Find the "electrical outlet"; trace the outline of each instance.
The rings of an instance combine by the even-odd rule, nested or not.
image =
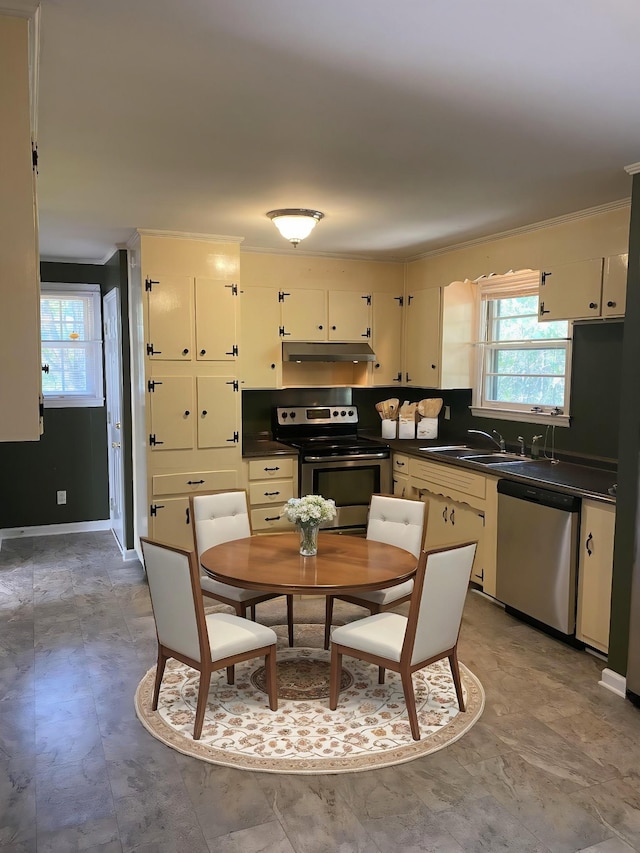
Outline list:
[[[446,420],[450,420],[451,416],[451,412],[450,405],[449,407],[448,405],[444,407],[444,419]]]
[[[56,494],[57,496],[57,504],[60,505],[66,505],[67,499],[67,495],[66,490],[58,490]]]

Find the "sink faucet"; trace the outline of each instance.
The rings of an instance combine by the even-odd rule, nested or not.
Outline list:
[[[470,429],[466,431],[470,435],[480,435],[486,438],[498,447],[501,452],[505,452],[506,449],[504,437],[500,433],[495,430],[491,431],[498,437],[494,439],[494,436],[486,432],[481,430]]]
[[[526,455],[525,448],[525,444],[524,437],[522,436],[518,436],[517,439],[520,445],[520,455],[524,457]]]

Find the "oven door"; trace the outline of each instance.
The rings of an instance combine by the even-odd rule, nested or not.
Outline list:
[[[359,456],[303,457],[300,469],[300,495],[317,494],[335,501],[337,512],[335,519],[325,527],[329,529],[348,529],[353,532],[363,531],[366,527],[371,496],[375,493],[390,493],[392,478],[391,460],[388,455],[376,453]]]

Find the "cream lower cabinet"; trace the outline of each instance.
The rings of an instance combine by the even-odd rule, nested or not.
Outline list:
[[[393,485],[393,494],[402,497],[410,497],[409,480],[409,457],[401,454],[394,453],[392,457]]]
[[[282,509],[287,500],[297,496],[297,457],[274,456],[248,460],[246,471],[252,528],[255,533],[274,532],[294,529],[295,525],[282,513]]]
[[[426,502],[428,507],[425,547],[432,548],[450,545],[476,539],[478,544],[471,575],[471,580],[482,587],[488,594],[495,595],[495,543],[493,539],[495,524],[493,520],[487,526],[486,519],[487,510],[492,514],[495,503],[493,497],[494,486],[485,476],[456,467],[411,458],[409,464],[409,476],[410,496]]]
[[[578,578],[578,594],[576,635],[578,639],[604,653],[608,652],[615,523],[615,509],[613,505],[587,500],[583,500],[582,504],[580,528],[580,544]]]

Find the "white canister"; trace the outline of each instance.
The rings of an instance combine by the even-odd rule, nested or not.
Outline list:
[[[438,432],[438,418],[422,418],[417,425],[417,438],[432,439],[437,438]]]
[[[397,421],[390,419],[382,419],[382,430],[381,432],[382,438],[391,439],[395,439],[397,436]]]
[[[415,439],[416,435],[416,424],[413,418],[411,420],[400,418],[398,424],[398,438],[403,439]]]

